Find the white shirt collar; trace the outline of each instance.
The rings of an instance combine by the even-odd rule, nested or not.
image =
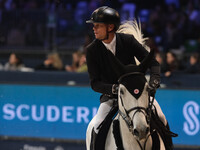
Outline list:
[[[116,50],[116,35],[115,33],[113,40],[109,43],[108,44],[102,41],[102,42],[108,50],[110,50],[115,56]]]

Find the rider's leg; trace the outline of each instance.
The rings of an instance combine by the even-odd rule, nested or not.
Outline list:
[[[107,101],[100,104],[100,105],[95,118],[94,129],[94,130],[97,134],[99,130],[99,126],[104,120],[110,111],[113,105],[113,99],[111,99]]]
[[[100,125],[104,120],[110,111],[113,105],[114,101],[114,99],[110,99],[110,100],[104,102],[100,104],[100,105],[95,118],[94,127],[92,131],[91,140],[90,146],[90,150],[95,150],[95,144],[97,135],[99,131],[99,127]]]
[[[154,103],[153,104],[155,107],[157,111],[158,115],[160,119],[166,127],[167,124],[167,121],[165,116],[163,112],[162,111],[160,106],[156,100],[157,99],[154,99]],[[154,107],[153,108],[154,110]]]

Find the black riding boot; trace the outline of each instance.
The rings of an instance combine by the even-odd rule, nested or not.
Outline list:
[[[91,137],[90,150],[95,150],[95,143],[97,135],[94,130],[94,127],[92,130]]]

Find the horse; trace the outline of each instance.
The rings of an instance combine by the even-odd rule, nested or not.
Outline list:
[[[118,149],[121,147],[123,147],[119,149],[130,150],[152,150],[153,141],[151,136],[157,131],[150,129],[150,124],[151,116],[153,108],[153,102],[154,98],[150,98],[148,91],[148,84],[144,74],[148,67],[153,56],[153,52],[151,52],[139,66],[135,65],[123,66],[113,55],[109,55],[112,57],[112,62],[116,64],[122,72],[118,80],[119,84],[118,99],[118,113],[112,122],[105,141],[105,150],[109,150]],[[86,136],[86,144],[87,150],[90,150],[91,132],[93,127],[93,123],[95,120],[95,116],[88,126]],[[114,135],[114,121],[118,121],[119,127],[120,139],[121,146],[116,140],[116,135]],[[165,150],[165,145],[159,133],[157,133],[159,141],[159,150]]]
[[[132,65],[124,66],[114,55],[110,54],[110,63],[117,66],[120,70],[116,72],[119,74],[119,79],[118,81],[119,85],[117,106],[118,112],[111,123],[110,127],[107,133],[103,133],[108,135],[99,141],[103,141],[99,145],[95,146],[95,150],[115,150],[113,149],[122,150],[165,150],[170,148],[166,148],[166,140],[164,144],[163,137],[162,130],[166,131],[172,138],[172,132],[165,128],[161,120],[160,121],[155,108],[153,105],[154,97],[150,97],[148,90],[148,83],[145,77],[145,73],[148,68],[151,61],[154,55],[154,51],[150,51],[149,55],[140,63],[137,65]],[[145,47],[140,28],[135,21],[134,23],[133,21],[134,27],[131,29],[130,21],[126,24],[119,29],[119,32],[124,33],[122,32],[129,31],[127,29],[134,30],[133,34],[136,39]],[[86,133],[86,146],[87,150],[90,150],[91,134],[95,120],[95,115],[89,124]],[[154,121],[157,120],[159,125]],[[161,130],[159,130],[160,126],[162,126]],[[99,133],[101,133],[101,127]]]

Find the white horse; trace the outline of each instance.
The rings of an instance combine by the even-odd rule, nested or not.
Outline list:
[[[149,122],[150,116],[149,110],[151,110],[152,102],[149,97],[147,90],[146,90],[148,85],[145,78],[144,74],[137,72],[132,72],[124,75],[120,78],[119,83],[118,104],[119,112],[115,119],[119,121],[119,130],[123,147],[124,150],[152,150],[152,139],[151,134],[154,132],[150,132],[150,126]],[[114,137],[113,131],[114,131],[113,127],[113,123],[112,123],[107,136],[105,144],[105,150],[114,150],[119,149]],[[87,150],[90,150],[91,132],[93,127],[93,123],[95,120],[95,116],[89,124],[87,131],[86,138],[86,142]],[[159,150],[165,150],[164,144],[160,136],[158,136],[160,141]],[[136,84],[139,86],[131,87]]]

